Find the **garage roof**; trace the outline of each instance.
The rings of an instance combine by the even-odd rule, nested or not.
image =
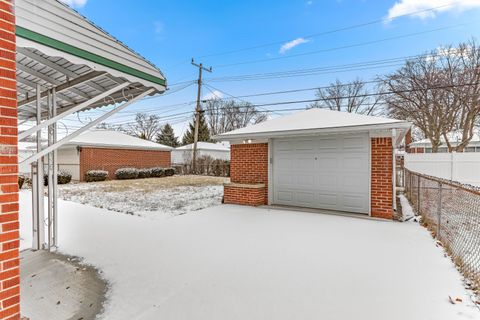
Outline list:
[[[145,149],[150,150],[169,151],[173,149],[168,146],[131,136],[125,133],[119,131],[95,129],[86,132],[71,140],[63,146],[86,146],[102,148],[136,149],[143,150]]]
[[[307,110],[281,117],[272,119],[258,124],[239,129],[219,135],[215,138],[221,140],[227,140],[263,138],[286,136],[296,136],[323,133],[334,133],[375,130],[398,129],[408,130],[411,126],[409,122],[394,119],[343,112],[329,110],[317,108],[313,108]]]

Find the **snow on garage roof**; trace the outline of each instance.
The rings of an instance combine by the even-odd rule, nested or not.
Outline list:
[[[349,113],[316,108],[312,108],[307,110],[281,117],[276,118],[254,125],[239,129],[219,135],[215,138],[219,140],[231,140],[249,138],[265,138],[283,136],[288,136],[323,133],[334,133],[358,131],[372,130],[377,129],[383,130],[390,129],[401,129],[408,130],[412,124],[405,121],[387,118]]]
[[[162,151],[172,151],[171,147],[135,137],[119,131],[95,129],[86,132],[73,139],[64,146],[87,146],[103,148],[135,149],[161,150]]]
[[[229,152],[230,150],[231,149],[219,143],[199,142],[197,144],[197,149],[202,150],[220,151],[224,151]],[[189,144],[177,148],[174,150],[192,150],[193,146],[193,144]]]

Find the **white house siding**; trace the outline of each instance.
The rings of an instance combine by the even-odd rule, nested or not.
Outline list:
[[[80,156],[78,151],[76,147],[71,146],[59,149],[57,152],[58,160],[58,169],[61,170],[66,171],[72,174],[72,180],[79,181],[80,179]]]
[[[405,164],[405,168],[412,171],[424,174],[472,185],[479,186],[480,188],[480,153],[438,153],[416,154],[407,153],[404,158]]]

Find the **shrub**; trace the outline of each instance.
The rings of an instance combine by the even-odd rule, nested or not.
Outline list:
[[[150,168],[151,173],[151,177],[162,177],[166,176],[165,169],[160,167],[153,167],[155,168]]]
[[[18,177],[18,185],[19,189],[21,189],[25,181],[26,180],[24,176],[20,175]]]
[[[138,178],[139,174],[139,170],[135,168],[120,168],[116,170],[115,175],[117,179],[134,179]]]
[[[150,178],[152,175],[152,170],[147,168],[142,168],[144,169],[139,169],[138,171],[139,173],[138,178]]]
[[[165,176],[173,176],[175,173],[175,169],[173,168],[167,168],[163,171],[165,171]]]
[[[57,183],[60,184],[67,184],[71,182],[72,177],[71,173],[61,170],[57,172]],[[48,186],[48,174],[44,174],[44,185],[47,186]]]
[[[100,170],[90,170],[85,173],[85,177],[84,177],[86,182],[90,182],[105,181],[108,177],[109,174],[108,171]]]

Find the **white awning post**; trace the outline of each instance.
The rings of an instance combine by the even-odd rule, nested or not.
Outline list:
[[[53,216],[54,208],[54,188],[55,188],[53,176],[54,170],[53,165],[54,156],[53,151],[47,155],[48,163],[47,167],[48,181],[48,238],[47,247],[49,251],[53,245],[53,229],[55,221]],[[53,118],[53,101],[52,92],[50,89],[47,94],[47,101],[48,119]],[[53,128],[54,124],[48,126],[48,146],[53,145],[53,133],[54,135]]]
[[[52,195],[53,201],[53,228],[52,245],[57,248],[58,244],[58,196],[57,198],[58,192],[58,163],[57,148],[51,154],[53,157],[53,191]],[[54,87],[52,90],[52,117],[55,117],[57,114],[56,89]],[[57,124],[56,122],[52,125],[53,131],[52,129],[53,135],[53,141],[52,145],[57,144]]]
[[[44,196],[43,157],[39,157],[36,161],[36,164],[32,168],[32,175],[33,213],[33,244],[32,248],[35,250],[43,249],[45,244],[44,207]],[[37,126],[41,124],[41,115],[42,111],[41,106],[41,98],[40,100],[41,90],[40,85],[37,85],[36,90],[37,98],[36,109],[37,113],[36,117],[37,121]],[[36,133],[37,154],[41,152],[42,147],[41,142],[41,130]]]

